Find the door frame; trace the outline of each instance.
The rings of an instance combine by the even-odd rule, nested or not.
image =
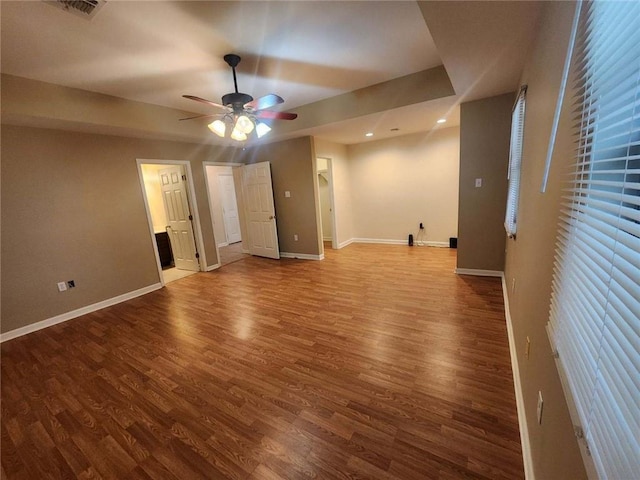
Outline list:
[[[330,215],[332,230],[332,239],[331,243],[332,249],[338,249],[336,213],[334,191],[333,170],[332,159],[331,157],[317,156],[316,157],[313,163],[315,170],[315,182],[318,189],[318,200],[317,207],[319,223],[318,227],[320,232],[322,232],[322,223],[321,214],[322,216],[321,204],[319,196],[319,183],[318,176],[321,172],[317,167],[317,159],[321,158],[327,162],[327,170],[326,170],[328,182],[330,209]],[[324,254],[324,240],[322,237],[322,249]]]
[[[205,161],[203,162],[203,169],[208,202],[209,207],[213,204],[212,197],[209,186],[209,176],[207,170],[207,166],[223,166],[235,168],[241,167],[245,164],[237,162],[227,162]],[[217,267],[221,266],[220,256],[218,242],[215,236],[215,230],[213,233],[217,259]],[[212,208],[209,208],[213,231],[214,220],[214,213]],[[244,251],[245,239],[242,237],[243,253],[249,253]],[[238,193],[236,190],[236,207],[238,202],[237,197]]]
[[[165,284],[159,254],[155,238],[155,234],[146,192],[142,168],[142,164],[150,164],[171,166],[172,165],[179,165],[184,167],[187,178],[187,193],[190,213],[193,217],[193,223],[194,239],[199,257],[199,271],[207,271],[207,265],[199,214],[195,194],[195,187],[191,167],[191,163],[187,160],[173,160],[145,159],[137,158],[136,162],[144,203],[153,250],[155,255],[160,283],[164,288]]]

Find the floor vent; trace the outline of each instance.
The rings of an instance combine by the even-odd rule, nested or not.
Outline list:
[[[106,2],[106,0],[42,0],[47,4],[51,5],[80,17],[88,19],[92,19]]]

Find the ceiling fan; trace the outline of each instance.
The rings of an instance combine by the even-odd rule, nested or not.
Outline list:
[[[268,125],[260,120],[272,120],[276,119],[293,120],[297,118],[297,113],[273,111],[268,109],[284,102],[283,98],[274,94],[268,94],[254,100],[252,96],[238,91],[235,67],[239,64],[241,57],[235,54],[228,54],[223,57],[226,63],[232,68],[235,91],[222,96],[222,105],[193,95],[183,95],[183,97],[192,100],[222,109],[225,113],[220,113],[208,115],[201,115],[179,119],[188,120],[222,116],[207,126],[211,131],[221,137],[225,137],[228,126],[232,126],[231,138],[238,141],[246,140],[248,135],[255,130],[258,139],[271,130]]]

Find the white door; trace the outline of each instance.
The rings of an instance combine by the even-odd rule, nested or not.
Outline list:
[[[167,231],[169,235],[175,266],[179,269],[199,271],[199,265],[194,238],[191,214],[189,208],[187,193],[186,177],[182,166],[172,166],[159,171],[160,182],[167,221]]]
[[[243,166],[244,174],[245,208],[248,233],[249,252],[254,255],[277,259],[280,259],[277,234],[270,165],[269,161]]]
[[[241,235],[240,226],[234,182],[232,174],[220,174],[218,177],[220,194],[223,211],[223,215],[227,242],[229,244],[235,243],[241,241]]]

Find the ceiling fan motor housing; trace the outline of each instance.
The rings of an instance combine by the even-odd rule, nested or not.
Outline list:
[[[235,113],[239,114],[243,113],[245,104],[253,100],[253,96],[243,93],[236,92],[227,94],[222,97],[222,102],[224,106],[231,106]]]

